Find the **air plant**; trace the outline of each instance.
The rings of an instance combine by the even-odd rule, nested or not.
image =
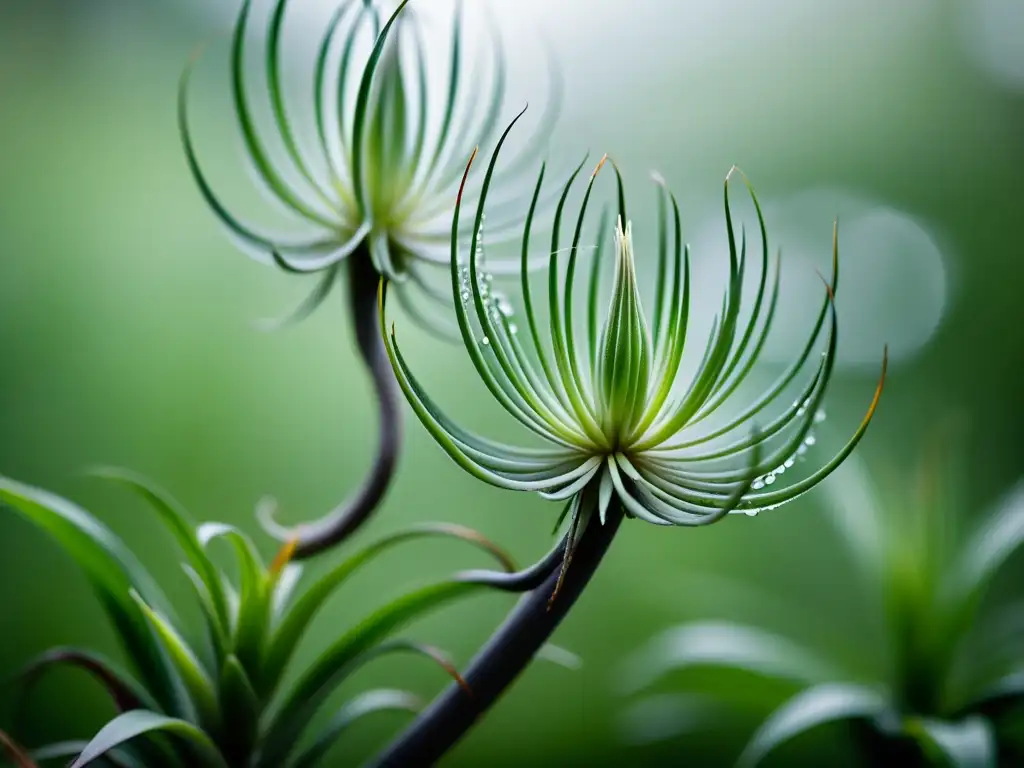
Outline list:
[[[23,768],[43,760],[74,758],[74,768],[102,759],[118,766],[160,768],[166,766],[280,768],[308,768],[321,764],[347,728],[363,716],[386,710],[416,711],[420,700],[409,691],[385,689],[363,692],[345,704],[312,735],[310,724],[333,691],[356,670],[386,654],[409,653],[429,659],[457,681],[465,696],[473,695],[445,653],[430,646],[391,637],[402,625],[448,603],[486,588],[522,591],[536,582],[534,571],[516,572],[508,555],[476,532],[456,525],[424,524],[388,535],[352,552],[300,589],[301,566],[289,562],[295,545],[289,541],[267,567],[247,535],[232,526],[216,523],[195,524],[170,496],[138,476],[118,470],[104,470],[100,474],[142,497],[176,541],[204,621],[205,638],[182,625],[157,583],[139,560],[116,535],[85,510],[53,494],[0,477],[0,501],[52,536],[85,572],[115,630],[131,668],[126,669],[96,653],[76,648],[55,648],[31,662],[20,677],[23,695],[39,675],[56,666],[71,666],[87,672],[109,694],[118,713],[88,741],[60,742],[29,753],[0,731],[0,756],[4,751]],[[467,571],[398,596],[339,635],[291,684],[284,683],[294,655],[323,604],[357,572],[400,544],[431,536],[461,540],[491,555],[502,570]],[[207,550],[219,540],[236,556],[237,578],[233,579],[216,566]]]
[[[732,412],[719,426],[711,426],[710,416],[725,414],[752,369],[770,331],[779,291],[779,264],[768,292],[769,253],[765,223],[752,188],[760,233],[761,253],[757,293],[744,320],[741,293],[749,267],[745,235],[736,234],[729,192],[737,171],[726,177],[724,204],[729,243],[729,280],[719,315],[692,380],[682,381],[678,375],[687,339],[691,290],[689,247],[683,245],[679,208],[673,195],[659,182],[660,232],[654,314],[649,318],[643,311],[622,178],[616,167],[618,221],[612,233],[607,214],[598,229],[601,242],[614,233],[614,274],[607,313],[598,315],[603,257],[600,241],[591,266],[585,313],[575,311],[574,279],[589,200],[603,158],[587,182],[562,272],[560,265],[562,219],[566,202],[582,164],[564,186],[555,211],[548,257],[548,328],[539,320],[528,280],[532,224],[545,173],[542,165],[522,235],[521,278],[524,319],[521,331],[508,315],[507,299],[495,296],[483,264],[481,236],[487,197],[501,148],[515,121],[500,138],[483,179],[468,256],[460,253],[461,188],[452,223],[450,273],[456,315],[465,348],[481,380],[500,405],[544,445],[515,448],[472,434],[443,413],[413,374],[386,319],[386,283],[381,283],[380,318],[387,349],[401,388],[423,425],[457,464],[478,479],[505,489],[534,492],[565,503],[559,520],[569,519],[564,558],[552,566],[548,580],[523,602],[468,669],[467,680],[476,694],[471,702],[444,695],[385,754],[383,764],[436,759],[507,686],[564,615],[591,576],[624,516],[664,526],[705,526],[733,512],[752,514],[779,506],[814,488],[848,456],[865,432],[880,396],[886,366],[865,417],[847,444],[828,463],[796,480],[795,457],[808,436],[831,379],[838,345],[834,299],[838,274],[838,247],[834,247],[832,279],[823,286],[819,316],[791,367],[753,403]],[[798,399],[773,416],[770,409],[795,387]],[[805,366],[811,369],[803,383],[796,383]],[[465,188],[473,158],[462,175]]]
[[[311,92],[302,94],[313,106],[316,152],[307,151],[300,139],[282,72],[282,38],[289,2],[276,0],[269,15],[262,63],[266,72],[266,95],[274,121],[269,133],[258,125],[247,69],[252,2],[245,0],[237,17],[231,47],[231,92],[247,158],[273,203],[306,228],[306,235],[286,237],[263,231],[235,215],[215,191],[199,162],[188,113],[188,92],[194,62],[186,68],[179,87],[179,130],[190,170],[206,202],[237,243],[254,258],[294,274],[318,274],[315,287],[290,320],[299,320],[317,309],[348,270],[350,306],[359,348],[378,395],[381,437],[376,462],[360,492],[317,522],[289,531],[272,521],[273,505],[263,505],[259,516],[266,529],[282,541],[298,537],[295,558],[309,556],[332,546],[353,532],[379,503],[389,485],[400,442],[400,418],[393,378],[376,331],[376,286],[379,275],[389,278],[406,309],[428,327],[442,331],[450,300],[431,284],[430,269],[447,265],[448,217],[464,158],[474,145],[494,143],[506,89],[506,69],[501,38],[493,26],[487,54],[492,59],[467,68],[460,7],[454,13],[449,72],[443,98],[436,98],[429,84],[425,46],[419,22],[403,0],[381,29],[379,11],[370,0],[341,0],[316,48]],[[501,180],[507,201],[491,218],[495,237],[519,224],[515,188],[530,183],[514,171]],[[547,109],[531,141],[522,149],[524,162],[539,155],[561,105],[556,76]],[[419,300],[443,304],[444,314],[421,310]],[[359,54],[367,36],[375,41],[366,59]],[[281,159],[271,155],[272,142],[284,149]]]
[[[1024,718],[1024,657],[1019,603],[983,611],[987,590],[999,570],[1024,541],[1024,486],[1013,489],[980,524],[965,528],[961,515],[968,500],[962,482],[956,481],[956,466],[939,452],[944,441],[934,441],[921,461],[917,485],[889,477],[883,496],[859,459],[847,464],[825,488],[838,534],[856,561],[863,586],[883,622],[853,616],[848,632],[860,649],[881,638],[884,654],[874,671],[856,668],[832,647],[820,648],[756,627],[726,622],[699,622],[678,627],[653,640],[626,666],[631,688],[642,689],[672,672],[694,668],[734,669],[802,688],[765,720],[740,757],[739,765],[754,766],[780,745],[809,730],[829,723],[850,722],[869,765],[997,766],[1022,764],[1024,748],[1020,725]],[[716,689],[724,704],[735,703],[735,690]],[[872,639],[864,627],[883,626],[884,637]]]

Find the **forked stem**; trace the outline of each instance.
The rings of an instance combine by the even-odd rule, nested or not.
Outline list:
[[[268,533],[282,541],[295,540],[294,561],[308,558],[331,548],[350,536],[370,517],[385,495],[395,470],[401,443],[402,423],[399,388],[380,334],[377,303],[379,276],[372,263],[367,245],[362,245],[348,259],[350,306],[358,349],[371,378],[378,404],[379,435],[377,453],[370,471],[358,491],[318,520],[301,524],[291,529],[276,524],[267,512],[262,515],[261,523]]]
[[[603,525],[593,516],[577,544],[572,556],[572,565],[566,572],[556,599],[550,601],[560,574],[556,567],[539,586],[523,596],[504,622],[472,661],[463,676],[472,696],[459,685],[450,685],[372,762],[372,766],[391,768],[434,765],[458,741],[515,680],[546,642],[586,587],[608,549],[623,519],[622,506],[613,502]]]

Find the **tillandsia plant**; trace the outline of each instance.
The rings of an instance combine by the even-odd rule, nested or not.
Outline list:
[[[316,49],[311,93],[301,94],[313,107],[316,152],[306,151],[297,129],[283,75],[282,39],[289,1],[275,0],[271,9],[262,56],[266,74],[266,94],[273,120],[269,133],[258,125],[247,69],[252,2],[244,0],[235,25],[231,48],[231,92],[245,151],[257,178],[275,204],[309,231],[304,237],[283,237],[262,231],[236,216],[217,194],[198,160],[188,109],[188,91],[194,65],[187,66],[179,88],[179,127],[188,165],[206,202],[237,243],[256,259],[294,274],[317,274],[315,287],[290,320],[302,319],[318,307],[347,272],[351,312],[359,349],[373,380],[379,402],[380,438],[377,458],[364,485],[355,496],[317,522],[289,531],[272,521],[273,505],[263,506],[259,517],[268,531],[282,541],[297,537],[296,558],[312,555],[342,540],[362,523],[383,497],[392,475],[400,443],[400,414],[394,380],[376,330],[376,288],[379,275],[389,278],[406,309],[428,328],[443,331],[451,299],[431,283],[430,269],[447,265],[450,208],[465,157],[474,145],[494,143],[505,96],[507,75],[501,38],[494,28],[486,54],[492,60],[467,67],[461,5],[455,8],[449,68],[442,98],[435,98],[427,69],[426,48],[419,22],[403,0],[381,27],[379,9],[369,0],[341,0]],[[515,190],[531,182],[513,170],[501,180],[506,202],[492,214],[491,230],[496,237],[520,224]],[[557,116],[561,100],[556,68],[552,63],[553,85],[546,111],[530,141],[522,149],[524,163],[540,155]],[[421,308],[421,300],[444,306],[444,314]],[[373,48],[363,59],[360,45],[370,40]],[[276,144],[283,150],[280,159],[271,153]]]
[[[754,766],[776,748],[804,732],[827,723],[851,722],[866,765],[983,767],[1024,764],[1024,630],[1019,602],[982,612],[985,595],[997,572],[1024,541],[1024,486],[1013,489],[981,523],[966,531],[961,517],[967,497],[955,463],[943,455],[941,439],[932,443],[922,459],[916,485],[891,478],[880,496],[872,476],[856,458],[826,486],[834,523],[859,567],[864,588],[881,614],[882,622],[854,617],[847,634],[856,640],[860,657],[873,639],[864,627],[884,627],[882,664],[871,673],[838,656],[834,647],[820,648],[752,626],[723,622],[695,623],[676,628],[653,640],[630,661],[624,678],[638,691],[671,673],[694,668],[736,669],[803,688],[765,721],[738,760],[741,766]],[[735,704],[736,690],[716,688],[718,697]]]
[[[172,535],[184,557],[182,564],[203,615],[204,633],[182,625],[160,587],[139,560],[115,534],[84,509],[53,494],[0,477],[0,501],[52,536],[85,572],[113,626],[130,666],[128,670],[96,653],[76,648],[56,648],[35,659],[17,679],[23,695],[40,674],[59,665],[85,670],[110,696],[117,713],[88,741],[59,742],[29,753],[0,731],[0,762],[5,752],[21,768],[43,761],[74,758],[74,768],[98,761],[129,768],[199,767],[302,768],[335,763],[327,758],[346,729],[363,716],[386,710],[417,711],[419,698],[407,690],[377,689],[354,696],[313,734],[311,725],[333,692],[359,668],[387,654],[412,653],[430,660],[454,678],[465,696],[473,695],[445,653],[431,646],[391,637],[402,625],[441,606],[484,589],[526,591],[545,576],[535,568],[518,573],[504,552],[473,530],[449,524],[425,524],[387,535],[351,553],[300,589],[301,566],[290,561],[295,544],[289,541],[267,567],[247,535],[231,526],[213,522],[197,526],[170,496],[140,477],[118,470],[101,470],[100,475],[140,495]],[[295,653],[324,603],[362,569],[402,543],[431,536],[461,540],[491,555],[500,569],[467,571],[398,596],[338,635],[293,682],[285,682]],[[231,578],[210,559],[209,547],[219,540],[231,548],[237,562],[237,578]]]
[[[417,416],[450,457],[473,476],[501,488],[534,492],[565,503],[561,519],[569,518],[561,561],[553,563],[547,581],[524,600],[471,665],[466,678],[475,693],[472,701],[461,700],[453,689],[438,699],[384,755],[384,764],[435,760],[507,686],[559,622],[592,575],[625,516],[664,526],[704,526],[735,511],[752,515],[788,502],[817,485],[848,456],[865,432],[880,396],[885,369],[864,419],[847,444],[828,463],[796,480],[795,457],[806,442],[829,384],[836,357],[837,334],[834,298],[838,273],[838,249],[834,249],[832,278],[824,287],[817,319],[791,367],[762,395],[712,427],[711,415],[724,415],[756,362],[770,330],[778,297],[779,269],[768,291],[769,253],[765,224],[753,190],[761,241],[758,289],[748,312],[740,304],[749,265],[746,241],[734,227],[730,192],[736,172],[726,178],[724,203],[729,242],[729,278],[721,311],[692,380],[679,380],[690,316],[690,254],[682,239],[679,208],[673,195],[659,184],[661,216],[654,314],[649,319],[643,310],[622,178],[616,167],[618,221],[613,231],[607,214],[599,226],[599,239],[614,234],[613,277],[607,313],[600,317],[601,272],[605,264],[600,243],[591,265],[585,312],[575,312],[574,280],[589,201],[602,159],[587,183],[562,272],[560,264],[562,219],[566,202],[582,164],[564,187],[555,210],[549,249],[547,328],[536,312],[527,272],[532,224],[545,173],[542,165],[523,231],[521,280],[524,327],[520,330],[488,289],[480,238],[487,198],[501,147],[515,120],[499,141],[483,179],[468,256],[460,251],[460,194],[452,221],[450,273],[457,320],[468,355],[485,386],[506,411],[545,445],[525,448],[507,446],[465,431],[439,409],[413,374],[386,319],[386,284],[381,281],[381,328],[399,383]],[[795,389],[799,396],[792,405],[773,415],[772,407]],[[802,384],[798,378],[805,367],[811,370]],[[465,186],[473,159],[462,177]]]

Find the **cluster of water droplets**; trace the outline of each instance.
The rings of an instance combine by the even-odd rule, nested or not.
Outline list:
[[[518,334],[518,327],[511,319],[515,311],[513,305],[506,296],[493,288],[493,274],[486,271],[486,258],[483,242],[483,233],[484,215],[477,233],[476,257],[479,272],[480,294],[486,310],[496,324],[507,324],[508,332],[513,335]],[[473,295],[471,280],[473,276],[469,266],[463,266],[459,268],[460,286],[460,297],[463,305],[468,305]],[[479,339],[482,346],[490,346],[491,339],[485,334]]]
[[[751,491],[761,491],[774,484],[778,478],[797,463],[806,461],[806,455],[809,449],[816,444],[817,439],[813,431],[809,431],[791,456],[787,457],[784,462],[767,473],[754,479],[751,485]],[[796,416],[801,416],[806,412],[811,400],[807,399],[802,402],[795,401],[793,405],[797,408]],[[822,409],[818,409],[814,415],[813,423],[820,424],[826,420],[826,412]],[[761,509],[765,510],[772,510],[788,502],[784,501]],[[759,509],[748,509],[745,514],[752,517],[758,515]],[[757,503],[755,498],[748,503]]]

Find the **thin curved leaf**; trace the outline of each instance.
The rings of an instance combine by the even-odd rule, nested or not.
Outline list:
[[[219,523],[205,523],[198,528],[197,537],[202,547],[208,547],[214,539],[223,538],[233,547],[238,561],[240,592],[233,615],[233,650],[245,669],[258,671],[263,654],[270,614],[270,576],[262,564],[255,546],[247,535],[233,526]],[[229,606],[233,601],[228,594]]]
[[[329,597],[356,572],[382,554],[401,543],[419,538],[443,537],[465,541],[489,553],[509,572],[516,571],[515,565],[503,551],[476,531],[462,526],[447,524],[425,524],[398,531],[381,539],[346,559],[310,586],[308,590],[298,598],[284,616],[270,643],[264,666],[264,681],[268,692],[277,685],[287,665],[310,623]]]
[[[752,768],[776,747],[802,733],[829,722],[854,719],[875,718],[885,713],[889,706],[886,698],[877,690],[854,684],[829,683],[807,689],[786,702],[763,723],[741,755],[737,764],[741,768]]]
[[[196,768],[229,768],[223,757],[207,734],[186,721],[143,710],[136,710],[119,715],[104,726],[89,743],[70,768],[80,768],[104,756],[112,750],[142,736],[162,734],[172,736],[184,745],[197,762],[191,763]]]
[[[138,671],[145,686],[168,712],[184,714],[187,710],[180,683],[141,610],[129,594],[133,588],[150,604],[170,613],[169,603],[141,564],[118,537],[87,512],[71,502],[48,492],[0,476],[0,500],[53,537],[85,573],[113,624],[117,634]]]
[[[226,632],[229,622],[226,600],[223,593],[219,573],[202,546],[196,533],[195,525],[181,506],[171,495],[141,475],[123,469],[111,467],[101,467],[91,470],[90,475],[122,485],[147,502],[174,537],[192,567],[201,578],[206,587],[222,627]]]
[[[212,681],[193,651],[167,619],[148,606],[133,589],[131,596],[140,606],[162,642],[184,685],[194,706],[200,722],[206,728],[215,729],[220,727],[220,714]]]
[[[99,682],[110,696],[115,706],[120,712],[143,708],[156,709],[156,704],[145,689],[126,672],[113,662],[102,655],[88,650],[70,647],[57,647],[49,650],[30,660],[15,677],[20,683],[20,690],[15,705],[15,711],[23,710],[23,702],[39,679],[45,672],[58,665],[66,665],[81,668]]]
[[[306,671],[286,698],[279,711],[267,728],[263,742],[260,765],[266,768],[280,765],[284,757],[288,755],[312,716],[327,697],[347,675],[362,655],[371,650],[399,627],[453,600],[479,592],[483,585],[457,581],[446,581],[416,590],[397,599],[372,614],[350,630],[325,651]]]

